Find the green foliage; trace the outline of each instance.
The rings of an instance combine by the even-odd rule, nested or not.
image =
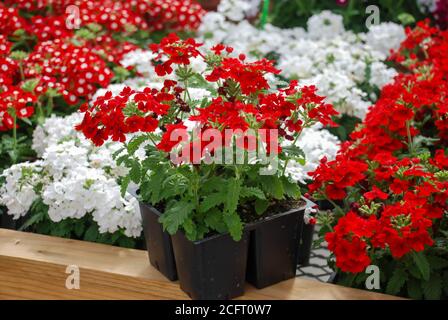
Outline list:
[[[396,1],[386,0],[371,1],[355,0],[347,1],[347,5],[338,5],[335,0],[280,0],[274,2],[274,6],[270,14],[270,21],[275,25],[282,27],[293,27],[298,26],[305,27],[309,17],[324,10],[330,10],[343,16],[344,22],[346,28],[357,32],[366,31],[365,22],[369,15],[365,9],[370,5],[377,5],[380,10],[380,19],[382,22],[391,21],[407,25],[411,25],[420,20],[426,17],[420,12],[416,0],[400,0]]]
[[[73,239],[100,243],[129,248],[142,248],[143,242],[143,238],[135,239],[127,237],[122,230],[120,230],[114,233],[99,233],[99,227],[95,221],[88,215],[80,219],[66,219],[56,223],[52,221],[48,215],[48,206],[43,203],[41,199],[37,199],[32,205],[25,221],[20,228],[21,231],[27,231],[41,234]]]
[[[421,299],[436,300],[448,298],[448,273],[447,269],[448,263],[448,251],[444,251],[441,256],[436,248],[428,248],[424,254],[421,252],[408,254],[399,260],[391,260],[391,258],[384,255],[376,257],[379,258],[371,263],[380,266],[381,274],[380,280],[382,285],[379,291],[384,293],[406,297],[419,300]],[[365,273],[353,274],[339,272],[337,283],[342,285],[365,289],[365,285],[364,281],[365,277]]]

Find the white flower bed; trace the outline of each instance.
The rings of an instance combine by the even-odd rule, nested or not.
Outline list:
[[[16,219],[27,214],[31,207],[32,203],[40,197],[48,207],[48,215],[52,221],[57,222],[67,218],[80,219],[90,214],[99,227],[99,233],[113,233],[119,230],[123,230],[125,235],[131,237],[139,237],[142,230],[137,200],[129,194],[121,198],[120,187],[116,180],[124,173],[123,168],[117,166],[111,156],[117,149],[117,144],[110,143],[98,148],[88,141],[79,133],[74,130],[74,125],[81,121],[81,115],[74,114],[64,118],[54,116],[48,119],[43,126],[36,129],[33,138],[33,148],[42,159],[37,162],[17,164],[4,171],[6,182],[0,190],[0,203],[6,206],[9,214]]]
[[[404,27],[393,23],[383,23],[377,26],[373,26],[368,33],[355,34],[344,29],[341,16],[325,11],[313,16],[308,20],[307,27],[308,31],[302,28],[281,29],[268,24],[262,31],[240,17],[244,16],[244,6],[241,0],[223,0],[217,12],[210,12],[206,14],[199,30],[200,37],[209,46],[220,42],[232,46],[239,52],[250,53],[249,57],[254,59],[274,52],[280,55],[278,68],[283,70],[282,75],[288,78],[298,78],[302,84],[315,84],[318,88],[320,94],[327,97],[329,102],[333,103],[339,112],[353,115],[362,119],[365,115],[368,108],[376,98],[360,89],[360,84],[366,83],[373,87],[380,88],[392,80],[396,73],[393,69],[388,68],[383,62],[391,49],[398,48],[400,43],[405,37]],[[234,12],[236,8],[241,8],[239,13]]]

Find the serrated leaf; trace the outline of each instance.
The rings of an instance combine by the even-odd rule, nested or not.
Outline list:
[[[422,283],[422,287],[425,298],[426,299],[432,300],[436,300],[440,299],[442,292],[442,279],[439,273],[432,273],[432,274],[429,280]]]
[[[129,176],[132,181],[137,184],[139,184],[141,179],[141,166],[139,162],[137,161],[132,161],[132,164],[131,169],[129,172]]]
[[[220,233],[223,233],[227,231],[227,227],[223,219],[223,215],[221,211],[215,208],[214,208],[207,213],[205,217],[205,224],[211,229],[216,231]]]
[[[294,145],[289,145],[291,146],[286,146],[282,147],[283,152],[290,158],[291,158],[301,163],[302,163],[306,156],[303,150],[298,146]]]
[[[145,135],[139,135],[132,138],[127,145],[127,150],[129,155],[134,155],[135,153],[141,145],[142,144],[147,140],[147,136]]]
[[[223,178],[214,176],[206,181],[202,184],[201,189],[205,191],[218,191],[222,190],[225,185],[225,181]]]
[[[260,199],[266,199],[266,197],[264,193],[261,189],[254,187],[243,187],[241,188],[240,197],[243,198],[247,198],[254,197]]]
[[[165,191],[169,190],[170,192],[169,191],[170,196],[181,195],[187,190],[189,189],[190,183],[189,179],[183,175],[178,173],[169,176],[164,180],[162,185],[164,190]],[[164,194],[164,198],[168,198]]]
[[[226,187],[226,192],[224,205],[226,215],[227,214],[232,214],[236,212],[239,200],[240,195],[241,185],[240,180],[236,179],[237,178],[233,178],[229,180],[228,181]]]
[[[233,214],[229,214],[223,215],[223,220],[225,223],[233,240],[238,241],[240,241],[242,237],[243,225],[240,218],[238,214],[234,213]]]
[[[125,154],[127,155],[123,155],[117,158],[116,160],[116,164],[119,166],[121,166],[121,165],[129,160],[129,155]]]
[[[285,192],[287,196],[293,199],[297,199],[300,198],[301,194],[301,191],[299,186],[297,183],[289,181],[288,178],[284,177],[283,177],[282,181],[284,189]]]
[[[186,237],[191,241],[195,241],[197,238],[196,226],[193,221],[193,220],[189,218],[185,220],[185,221],[183,224],[183,228],[185,232]]]
[[[112,154],[112,158],[115,160],[118,156],[120,154],[125,150],[127,149],[125,147],[121,147],[123,148],[120,148]]]
[[[266,212],[266,211],[269,206],[269,202],[266,200],[261,199],[257,199],[255,202],[255,210],[258,215],[261,215]]]
[[[189,217],[194,208],[195,207],[193,203],[185,201],[173,201],[172,203],[162,215],[159,220],[163,225],[165,231],[166,230],[169,234],[174,235],[183,224]]]
[[[284,199],[284,189],[281,179],[276,176],[260,176],[260,178],[262,182],[262,188],[267,194],[272,196],[275,199],[280,200]]]
[[[427,281],[430,277],[430,266],[428,261],[425,256],[422,252],[413,252],[412,255],[413,260],[417,266],[420,272],[423,279]]]
[[[147,179],[145,179],[141,186],[140,190],[140,194],[143,200],[149,202],[154,205],[160,202],[161,198],[161,186],[165,178],[165,176],[160,172],[156,173],[152,173]]]
[[[215,193],[205,197],[201,203],[200,202],[199,210],[201,213],[205,213],[211,209],[211,208],[216,207],[224,203],[224,198],[223,200],[224,195],[220,193]]]
[[[120,191],[123,198],[125,196],[129,185],[131,181],[131,180],[130,176],[127,176],[123,178],[120,183]]]
[[[408,278],[407,274],[404,270],[400,268],[396,268],[394,271],[387,284],[386,291],[386,293],[393,295],[395,295],[399,293],[401,289],[404,285]]]

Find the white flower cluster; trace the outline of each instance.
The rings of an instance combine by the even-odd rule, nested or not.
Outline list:
[[[383,62],[391,49],[396,49],[405,38],[404,27],[393,23],[385,23],[372,27],[368,33],[355,34],[344,29],[342,17],[329,11],[324,11],[311,17],[307,24],[308,32],[302,28],[281,29],[269,24],[262,30],[257,28],[244,19],[238,22],[234,19],[230,20],[218,8],[218,12],[210,12],[206,14],[199,29],[200,39],[205,42],[208,47],[218,43],[224,43],[234,47],[237,52],[249,53],[249,59],[256,59],[271,53],[279,54],[279,67],[284,77],[298,79],[301,84],[309,85],[313,84],[317,86],[320,94],[326,96],[329,102],[333,103],[339,112],[356,116],[363,119],[369,107],[376,98],[371,92],[366,92],[361,89],[362,84],[366,84],[372,87],[380,88],[392,80],[396,73],[393,69],[388,68]],[[239,1],[231,0],[222,0],[219,8],[229,6],[230,2],[234,3]]]
[[[297,145],[304,151],[306,158],[306,162],[304,166],[294,161],[289,162],[286,172],[294,180],[304,184],[310,179],[307,173],[314,171],[318,166],[322,158],[327,157],[327,159],[332,160],[335,158],[338,151],[340,142],[338,138],[326,130],[321,130],[321,125],[316,125],[312,127],[304,129],[297,143]]]
[[[48,215],[52,221],[57,222],[68,218],[81,219],[89,213],[98,225],[100,233],[113,233],[122,229],[127,237],[137,237],[141,235],[142,227],[137,200],[129,194],[122,198],[117,178],[127,173],[125,168],[116,165],[111,155],[121,146],[115,143],[108,143],[101,147],[97,147],[73,129],[74,125],[81,122],[82,115],[77,113],[64,118],[53,116],[35,130],[33,137],[33,147],[42,160],[34,162],[15,165],[3,172],[6,182],[0,191],[0,203],[8,207],[8,213],[16,219],[27,214],[33,202],[40,197],[45,204],[49,206]]]

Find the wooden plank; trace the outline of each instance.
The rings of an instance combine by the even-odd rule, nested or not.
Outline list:
[[[86,242],[0,229],[0,299],[188,299],[187,295],[181,291],[177,282],[171,282],[167,280],[155,269],[150,265],[145,251],[121,248]],[[299,278],[295,278],[261,290],[258,290],[247,284],[246,293],[241,299],[397,299],[393,297]],[[68,275],[66,269],[68,265],[77,265],[80,270],[80,289],[68,290],[65,285]]]

